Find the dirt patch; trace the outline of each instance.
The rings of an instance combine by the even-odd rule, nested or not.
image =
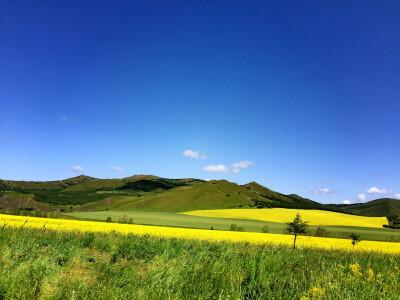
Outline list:
[[[9,211],[17,209],[33,209],[38,210],[43,207],[37,201],[33,200],[33,195],[26,194],[26,195],[20,194],[22,195],[11,195],[5,194],[7,195],[3,195],[0,199],[0,207],[5,210]]]

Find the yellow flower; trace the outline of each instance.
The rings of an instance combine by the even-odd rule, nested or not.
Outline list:
[[[307,291],[307,295],[301,298],[301,300],[317,299],[321,298],[324,294],[324,290],[316,287],[313,287]]]
[[[368,274],[367,281],[372,281],[374,276],[374,272],[373,269],[369,268],[368,270]]]
[[[360,265],[356,262],[355,264],[350,264],[349,267],[353,273],[353,274],[361,276],[363,276],[362,272],[361,274],[361,269]]]
[[[277,234],[270,234],[251,232],[233,232],[213,230],[178,228],[154,226],[108,223],[104,222],[82,221],[75,220],[28,217],[7,215],[0,214],[0,228],[3,223],[12,228],[32,228],[42,230],[47,230],[73,232],[81,232],[129,234],[134,234],[140,236],[147,236],[167,238],[192,239],[216,242],[247,243],[262,245],[268,244],[275,245],[293,245],[293,237],[289,235]],[[353,251],[346,239],[325,238],[306,236],[299,236],[296,243],[303,248],[332,249],[337,249]],[[397,243],[370,241],[362,241],[354,251],[372,251],[396,254],[400,254],[400,248]]]

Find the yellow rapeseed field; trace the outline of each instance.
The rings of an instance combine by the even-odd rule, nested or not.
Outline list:
[[[303,220],[308,221],[310,225],[325,226],[350,226],[367,227],[382,228],[383,224],[388,224],[386,217],[368,217],[351,215],[327,211],[317,210],[287,209],[283,208],[267,208],[263,209],[231,209],[209,210],[203,210],[186,212],[182,214],[198,216],[236,219],[240,219],[264,221],[283,223],[292,221],[298,211],[300,213]]]
[[[219,241],[232,242],[247,242],[255,244],[264,244],[268,243],[276,245],[282,244],[290,246],[293,242],[293,237],[289,235],[246,232],[237,232],[195,229],[177,228],[153,226],[120,224],[99,222],[41,218],[6,215],[0,215],[0,227],[6,226],[7,227],[19,228],[26,227],[26,228],[47,229],[59,231],[94,232],[108,233],[113,232],[124,234],[148,235],[152,236],[170,238],[194,239],[221,242]],[[350,240],[342,239],[324,238],[300,236],[297,243],[298,247],[310,247],[314,248],[352,250],[352,246]],[[369,241],[362,241],[356,246],[355,251],[369,251],[400,254],[400,243]]]

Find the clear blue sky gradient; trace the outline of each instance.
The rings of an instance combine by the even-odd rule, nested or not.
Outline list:
[[[56,180],[79,175],[71,167],[82,166],[86,175],[102,178],[123,177],[135,174],[151,174],[172,178],[192,177],[230,180],[242,184],[253,180],[282,193],[295,193],[324,203],[348,201],[357,202],[357,196],[364,192],[366,200],[400,194],[400,1],[80,1],[17,1],[3,0],[0,7],[0,178],[12,180]],[[246,160],[255,164],[241,170],[239,174],[214,173],[203,170],[206,165],[229,165]],[[189,148],[207,156],[204,160],[184,157],[181,152]],[[370,187],[393,191],[389,194],[365,194]],[[126,172],[113,171],[110,166],[122,167]],[[314,191],[329,189],[326,193]]]

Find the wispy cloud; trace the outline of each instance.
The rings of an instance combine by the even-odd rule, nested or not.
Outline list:
[[[199,154],[199,152],[192,150],[188,149],[190,150],[186,150],[182,153],[183,155],[184,156],[189,158],[200,159],[206,159],[207,157],[203,154]]]
[[[400,193],[395,193],[394,196],[395,198],[400,199]]]
[[[81,166],[73,166],[71,169],[72,171],[77,172],[84,172],[84,168]]]
[[[380,189],[376,187],[372,187],[365,192],[368,194],[390,194],[393,192],[388,190],[383,188],[384,189]]]
[[[205,167],[201,168],[205,171],[207,171],[217,173],[228,173],[228,167],[225,165],[222,164],[218,165],[209,165]]]
[[[60,115],[60,120],[66,122],[68,122],[68,120],[66,116],[64,115]]]
[[[349,200],[346,200],[342,201],[342,204],[346,204],[347,205],[351,204],[351,201]]]
[[[364,202],[366,201],[366,195],[364,194],[359,194],[357,197],[359,201]]]
[[[121,172],[125,172],[125,169],[122,168],[117,166],[111,166],[110,168],[113,170]]]
[[[241,161],[232,165],[225,165],[221,164],[217,165],[209,165],[205,167],[202,168],[203,170],[216,173],[232,174],[230,173],[236,174],[240,173],[241,170],[249,167],[254,165],[254,162],[249,161],[245,160],[246,161]]]
[[[250,166],[254,165],[254,163],[250,161],[246,161],[248,160],[244,161],[243,161],[236,163],[233,164],[233,172],[234,174],[238,174],[239,173],[241,169],[248,168]]]
[[[312,191],[311,193],[315,195],[326,195],[334,192],[334,191],[327,188],[323,188],[321,189]]]

